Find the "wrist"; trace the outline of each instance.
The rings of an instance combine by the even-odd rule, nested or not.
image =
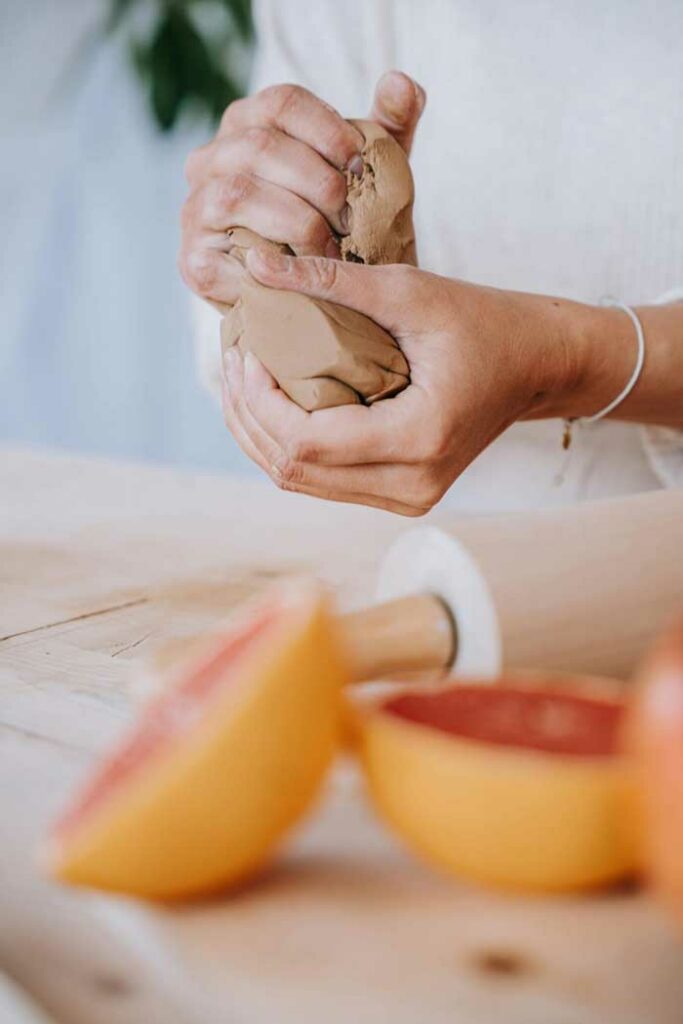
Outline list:
[[[637,354],[633,326],[624,312],[618,308],[595,306],[559,299],[541,297],[544,304],[544,320],[537,365],[544,375],[525,418],[548,418],[557,417],[571,419],[594,415],[610,403],[625,385],[632,371]]]

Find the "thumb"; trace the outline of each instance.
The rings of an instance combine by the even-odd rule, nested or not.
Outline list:
[[[399,143],[409,155],[416,128],[426,102],[426,93],[420,85],[407,75],[397,70],[391,70],[382,75],[377,84],[369,118],[384,127]]]
[[[304,293],[314,298],[333,302],[366,315],[391,333],[398,332],[398,324],[403,318],[402,302],[396,296],[408,297],[410,289],[399,283],[398,276],[419,272],[405,265],[369,266],[318,257],[294,257],[254,247],[247,252],[247,268],[257,281],[270,287]]]

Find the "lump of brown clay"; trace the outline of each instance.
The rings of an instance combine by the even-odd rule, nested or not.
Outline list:
[[[306,411],[354,403],[368,404],[399,393],[409,382],[409,366],[392,336],[368,317],[347,308],[298,293],[266,288],[245,273],[240,296],[224,317],[221,329],[222,351],[237,343],[243,353],[251,351],[265,366],[288,396]],[[366,139],[362,152],[363,168],[360,177],[347,176],[347,200],[350,210],[350,232],[340,240],[341,259],[370,264],[403,262],[415,264],[415,241],[412,221],[413,181],[406,156],[397,142],[377,124],[365,121],[352,121]],[[244,265],[247,249],[255,244],[291,253],[289,246],[268,241],[243,228],[235,228],[229,232],[231,258]]]

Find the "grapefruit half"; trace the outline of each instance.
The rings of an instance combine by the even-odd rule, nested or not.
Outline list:
[[[683,618],[668,630],[657,643],[639,670],[634,700],[630,706],[625,736],[628,748],[633,757],[638,780],[637,808],[642,824],[644,865],[655,891],[683,923]]]
[[[631,773],[618,745],[625,706],[618,700],[531,689],[515,681],[510,685],[487,686],[462,684],[439,692],[403,694],[359,715],[360,753],[372,798],[380,815],[427,861],[457,876],[490,885],[518,890],[556,891],[576,890],[613,882],[633,873],[637,866],[636,843],[629,833],[631,789]]]
[[[145,709],[141,719],[119,748],[102,765],[52,831],[45,858],[52,875],[68,882],[150,898],[179,898],[210,892],[247,878],[262,866],[285,831],[299,818],[311,802],[336,749],[344,671],[324,597],[314,584],[292,584],[271,594],[261,606],[238,625],[213,638],[212,644],[182,670],[181,676]]]

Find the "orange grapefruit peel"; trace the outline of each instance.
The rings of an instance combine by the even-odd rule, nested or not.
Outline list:
[[[372,801],[380,815],[423,860],[455,876],[491,886],[523,891],[573,891],[608,884],[633,874],[638,867],[637,840],[630,832],[632,785],[630,765],[615,746],[623,710],[620,703],[552,693],[462,684],[437,694],[404,695],[358,715],[361,757]],[[530,704],[543,702],[546,721],[535,738],[518,733]],[[590,730],[600,719],[602,734],[579,750],[571,750],[580,732],[582,716]],[[463,721],[463,705],[469,700],[474,721]],[[499,723],[484,720],[497,710]],[[444,729],[446,710],[452,719]],[[567,714],[575,723],[567,725]]]
[[[277,843],[309,806],[337,749],[342,685],[345,674],[332,619],[320,590],[312,584],[295,584],[277,591],[258,613],[219,637],[178,681],[150,703],[130,735],[101,768],[54,829],[43,858],[52,876],[68,882],[155,899],[185,898],[221,889],[250,877],[270,858]]]
[[[642,841],[642,857],[646,873],[655,893],[677,918],[679,922],[683,921],[683,620],[679,618],[665,631],[643,663],[637,675],[634,698],[630,703],[624,734],[625,747],[633,760],[638,779],[636,807]]]

